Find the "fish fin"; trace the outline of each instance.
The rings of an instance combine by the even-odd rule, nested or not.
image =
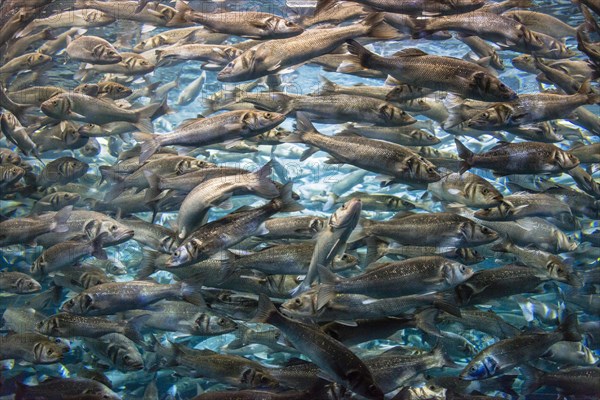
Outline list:
[[[276,197],[279,193],[278,189],[270,178],[272,174],[273,170],[272,162],[270,161],[265,164],[265,165],[252,174],[257,178],[258,184],[253,187],[254,191],[260,196],[266,198],[272,198]]]
[[[543,372],[531,366],[527,365],[519,366],[520,371],[523,376],[522,393],[525,395],[530,394],[534,392],[542,386],[541,379],[543,376]]]
[[[335,320],[336,323],[347,326],[353,327],[357,327],[358,325],[359,324],[355,321],[351,320]]]
[[[320,284],[318,289],[317,306],[317,310],[321,310],[336,296],[335,287],[330,285]]]
[[[393,39],[398,37],[399,33],[398,31],[384,21],[385,13],[378,12],[369,14],[361,23],[369,28],[367,34],[370,38],[383,39]]]
[[[154,154],[160,149],[161,145],[159,141],[157,136],[153,136],[152,140],[148,140],[141,143],[141,150],[139,158],[140,163],[144,163]]]
[[[339,196],[333,193],[330,193],[327,199],[327,200],[323,206],[323,211],[327,211],[332,209],[335,204]]]
[[[359,72],[364,70],[365,68],[360,63],[357,58],[356,62],[355,60],[348,60],[344,61],[339,65],[335,71],[339,73],[351,74]]]
[[[201,291],[201,285],[183,282],[181,284],[181,291],[183,300],[194,305],[199,306],[206,308],[206,304],[203,298]]]
[[[460,366],[454,362],[448,354],[441,341],[437,341],[439,342],[433,347],[432,351],[435,357],[440,359],[443,361],[443,365],[444,367],[453,368],[460,368]]]
[[[289,212],[300,211],[304,209],[304,207],[296,201],[293,197],[293,186],[292,182],[288,182],[281,188],[280,194],[278,198],[282,203],[281,207],[280,212]]]
[[[319,95],[328,95],[336,93],[336,88],[338,85],[327,78],[321,75],[319,77],[321,85],[318,90],[317,93]]]
[[[94,238],[92,242],[93,248],[91,255],[101,260],[107,260],[108,258],[106,253],[103,248],[103,243],[107,236],[108,236],[108,232],[102,232],[102,233],[95,238]]]
[[[472,167],[472,162],[474,153],[471,151],[463,144],[457,139],[455,139],[455,143],[457,148],[458,154],[461,159],[463,159],[459,173],[462,174],[468,170]]]
[[[268,323],[272,318],[274,316],[278,314],[278,312],[274,305],[271,301],[268,296],[264,294],[260,294],[258,304],[257,310],[254,317],[252,318],[251,322],[260,323]]]
[[[69,228],[67,224],[67,220],[68,220],[73,210],[73,206],[69,205],[64,207],[59,211],[55,214],[53,222],[54,226],[51,232],[61,233],[68,232]]]
[[[376,55],[368,50],[354,39],[347,40],[348,46],[348,51],[352,54],[358,57],[361,66],[368,68],[370,64],[370,60]]]
[[[435,308],[426,308],[415,315],[416,327],[420,329],[425,332],[437,337],[441,337],[442,333],[436,325],[435,322],[437,316],[439,312],[439,310]]]
[[[153,250],[147,249],[143,249],[142,256],[142,260],[140,264],[140,267],[136,275],[136,279],[140,280],[146,278],[156,272],[157,268],[156,264],[157,258],[163,253]]]
[[[558,331],[563,332],[563,340],[568,341],[572,341],[577,342],[582,340],[582,337],[579,331],[579,327],[578,323],[577,314],[574,313],[567,316],[562,324],[559,326]]]
[[[127,322],[124,328],[124,335],[136,343],[141,344],[145,344],[143,336],[140,332],[141,328],[143,327],[146,322],[151,316],[150,314],[142,314],[131,319]]]
[[[313,146],[309,146],[301,155],[299,161],[304,161],[320,150],[319,148]]]
[[[175,26],[188,23],[188,21],[185,14],[195,11],[184,2],[180,0],[177,0],[175,7],[176,13],[168,22],[165,26]]]

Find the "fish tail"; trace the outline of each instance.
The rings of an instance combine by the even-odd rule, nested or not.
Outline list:
[[[105,193],[104,201],[112,201],[125,191],[126,188],[124,183],[122,182],[117,182],[108,190],[106,194]]]
[[[336,293],[334,284],[340,280],[335,274],[326,267],[319,265],[318,270],[319,277],[321,282],[318,288],[317,297],[317,310],[320,310],[324,307],[335,297]]]
[[[438,309],[460,318],[461,316],[461,312],[459,307],[452,293],[437,293],[433,295],[434,299],[432,303],[434,307]]]
[[[472,161],[474,153],[471,151],[463,144],[457,139],[455,139],[455,143],[458,151],[458,155],[463,161],[461,164],[460,173],[461,175],[472,167]]]
[[[564,321],[559,327],[558,329],[563,335],[563,340],[568,341],[572,341],[577,342],[582,340],[582,337],[579,331],[579,327],[578,322],[577,315],[574,313],[567,316]]]
[[[164,108],[166,104],[166,97],[160,102],[154,103],[144,107],[137,112],[138,116],[138,120],[134,124],[137,128],[144,132],[152,133],[154,131],[152,121],[152,117],[154,117],[157,111]]]
[[[591,84],[589,79],[584,82],[581,85],[578,91],[578,94],[582,94],[587,95],[587,103],[590,104],[596,104],[600,103],[600,94],[599,94],[592,89]]]
[[[348,46],[348,51],[357,57],[359,61],[361,66],[369,68],[372,58],[374,54],[368,50],[354,39],[347,40]]]
[[[157,269],[157,259],[162,253],[152,250],[148,249],[144,249],[143,251],[141,264],[136,276],[136,279],[144,279],[153,274]]]
[[[543,376],[543,372],[533,367],[529,366],[521,366],[519,368],[524,378],[522,386],[522,392],[526,395],[534,392],[542,386],[541,379]]]
[[[259,323],[269,323],[272,319],[272,318],[278,314],[278,312],[276,308],[267,295],[260,293],[257,310],[255,315],[250,322]]]
[[[321,85],[318,91],[319,96],[320,95],[327,95],[334,94],[336,93],[336,89],[338,85],[333,82],[327,78],[321,75],[320,77],[319,75]]]
[[[203,298],[201,291],[201,285],[194,284],[183,282],[181,284],[181,292],[183,300],[187,302],[197,306],[206,307],[206,304]]]
[[[143,336],[140,331],[146,322],[151,316],[150,314],[144,314],[135,317],[129,320],[125,325],[123,334],[130,339],[136,343],[140,344],[144,344],[144,340]]]
[[[147,197],[146,202],[156,201],[158,195],[161,191],[162,180],[161,176],[153,172],[154,171],[144,170],[144,175],[148,183],[150,188],[149,193],[147,191]]]
[[[104,241],[108,235],[108,232],[103,232],[95,238],[93,239],[92,244],[92,250],[91,255],[99,259],[104,260],[108,260],[107,255],[103,248],[103,245]]]
[[[277,188],[269,177],[271,176],[272,172],[272,164],[270,160],[262,167],[257,171],[253,173],[253,176],[256,180],[253,186],[256,193],[261,196],[267,198],[273,198],[278,196],[279,192]]]
[[[147,161],[152,155],[159,151],[161,146],[157,136],[153,136],[151,140],[148,140],[141,143],[141,150],[139,158],[140,163]]]
[[[292,182],[287,182],[283,187],[280,192],[279,198],[273,199],[279,201],[281,205],[280,206],[280,212],[290,212],[299,211],[304,209],[304,207],[296,201],[293,197],[293,186]]]
[[[62,233],[68,231],[69,229],[67,222],[70,216],[73,209],[73,205],[68,205],[70,206],[66,206],[56,213],[54,219],[54,226],[52,232]]]
[[[389,25],[384,21],[385,13],[379,13],[372,13],[368,15],[365,18],[362,23],[367,29],[367,36],[372,38],[383,39],[392,39],[398,37],[398,31]]]
[[[427,37],[434,33],[434,30],[428,29],[428,24],[429,20],[423,19],[411,18],[411,22],[414,26],[412,34],[412,39],[418,39]]]
[[[460,368],[452,359],[448,354],[441,341],[438,341],[432,351],[435,357],[440,360],[442,366],[450,368]]]
[[[436,327],[435,321],[440,311],[435,308],[429,307],[415,314],[416,327],[420,329],[425,332],[437,337],[441,337],[443,335],[437,326]]]
[[[249,329],[245,324],[239,324],[237,329],[234,333],[235,337],[231,342],[227,344],[227,348],[232,349],[238,349],[245,346],[247,343],[245,339],[246,335],[246,334]]]
[[[186,13],[193,12],[194,10],[181,0],[177,0],[175,7],[176,13],[166,25],[167,26],[175,26],[189,22],[186,16]]]

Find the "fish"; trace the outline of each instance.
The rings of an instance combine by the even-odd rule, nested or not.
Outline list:
[[[382,39],[394,37],[397,32],[384,23],[382,14],[374,13],[367,16],[361,22],[344,27],[336,28],[311,29],[291,38],[261,43],[247,50],[241,55],[233,60],[218,73],[217,80],[224,82],[239,82],[257,78],[267,75],[276,73],[285,69],[305,62],[313,58],[327,53],[343,44],[348,39],[363,36],[369,36]]]
[[[59,119],[64,119],[99,124],[115,121],[123,121],[130,122],[137,126],[141,131],[153,131],[152,124],[150,119],[155,112],[161,107],[162,103],[157,103],[135,110],[125,110],[120,108],[109,101],[77,93],[71,93],[57,95],[41,104],[41,110],[47,115]]]
[[[203,26],[216,31],[249,38],[264,39],[280,39],[292,37],[301,34],[305,29],[293,22],[273,14],[248,11],[242,13],[238,12],[229,12],[207,13],[197,12],[182,1],[178,0],[176,4],[177,13],[169,22],[170,25],[174,25],[180,22],[190,22],[203,25]]]
[[[439,180],[440,176],[432,164],[424,158],[419,156],[404,146],[376,141],[364,138],[357,138],[329,137],[319,133],[305,114],[297,114],[298,134],[289,136],[283,140],[289,143],[305,143],[312,146],[301,156],[301,161],[315,152],[317,148],[326,151],[332,155],[331,163],[347,162],[353,165],[375,172],[391,176],[394,182],[409,183],[426,183]]]
[[[572,313],[561,326],[554,332],[531,334],[524,334],[511,338],[502,340],[486,348],[476,355],[463,370],[460,375],[462,379],[469,380],[475,380],[488,378],[513,367],[527,362],[538,357],[545,352],[553,344],[561,340],[574,341],[578,341],[582,339],[577,329],[577,317]]]
[[[478,155],[473,153],[457,139],[455,139],[459,157],[463,160],[461,164],[461,173],[473,167],[490,169],[499,175],[522,174],[550,174],[569,170],[579,165],[579,160],[571,154],[551,144],[530,142],[514,143],[501,142],[487,152]]]
[[[120,62],[122,59],[117,50],[108,42],[104,39],[93,36],[81,36],[71,41],[67,40],[68,44],[66,48],[66,52],[69,57],[77,61],[95,64],[112,64]]]
[[[333,262],[335,256],[344,251],[345,245],[352,231],[356,227],[362,208],[362,203],[360,198],[352,198],[332,213],[326,224],[315,237],[315,246],[307,273],[302,283],[291,292],[292,295],[296,295],[308,289],[313,281],[317,278],[319,266],[328,265]]]
[[[65,351],[63,347],[44,336],[37,333],[17,333],[15,334],[0,338],[1,347],[0,354],[1,359],[15,358],[19,360],[26,361],[35,364],[52,364],[61,360]]]
[[[0,222],[0,227],[2,232],[0,235],[0,247],[4,247],[16,244],[34,242],[38,236],[42,235],[49,232],[57,232],[61,233],[66,232],[70,229],[66,224],[71,215],[73,206],[65,206],[59,211],[55,213],[53,217],[48,217],[46,213],[36,217],[27,217],[10,219]]]
[[[383,392],[376,384],[369,369],[358,357],[339,342],[311,326],[294,321],[282,315],[265,295],[261,295],[254,321],[272,324],[282,330],[289,340],[315,363],[326,373],[337,382],[368,398],[375,399],[383,399]]]
[[[111,282],[91,287],[85,290],[75,297],[64,303],[61,307],[61,311],[84,316],[94,316],[111,314],[116,312],[139,308],[148,305],[152,304],[164,299],[182,299],[197,305],[202,303],[201,295],[196,290],[194,286],[183,282],[176,284],[162,284],[146,281],[130,281],[126,282]]]
[[[22,383],[18,384],[16,395],[20,398],[24,398],[43,395],[44,396],[54,396],[87,398],[86,396],[92,396],[90,398],[103,398],[113,400],[118,400],[121,398],[108,387],[102,383],[92,379],[78,377],[76,378],[61,378],[51,379],[41,382],[36,385],[29,385]]]
[[[24,294],[28,294],[40,291],[41,290],[41,286],[39,282],[27,274],[14,271],[0,271],[0,288],[7,293]]]
[[[448,57],[433,56],[415,48],[404,49],[390,58],[383,57],[371,52],[354,40],[348,40],[348,51],[357,57],[358,63],[365,67],[382,71],[401,81],[410,81],[413,85],[431,89],[448,91],[471,98],[486,101],[507,101],[517,99],[517,94],[505,84],[492,75],[484,68],[470,62]],[[429,72],[423,75],[423,71]]]

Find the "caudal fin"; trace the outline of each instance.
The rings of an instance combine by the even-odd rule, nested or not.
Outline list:
[[[348,46],[348,51],[357,57],[359,61],[361,66],[368,68],[371,64],[371,61],[375,54],[368,50],[354,39],[347,40]]]
[[[144,344],[144,338],[140,332],[145,323],[151,316],[150,314],[144,314],[135,317],[128,321],[124,328],[123,334],[130,339],[135,342],[139,344]]]
[[[458,156],[463,160],[459,173],[462,174],[467,171],[472,167],[472,162],[474,153],[465,146],[457,139],[455,139],[455,143],[458,151]]]
[[[577,342],[582,340],[582,337],[579,331],[579,328],[577,316],[574,312],[566,317],[564,322],[559,326],[558,331],[563,332],[563,340],[568,341],[572,341]]]
[[[69,229],[67,222],[70,216],[73,209],[73,205],[68,205],[70,206],[66,206],[56,213],[54,219],[54,226],[51,232],[62,233],[67,232]]]
[[[270,199],[278,196],[280,192],[274,183],[270,178],[272,171],[272,162],[268,162],[257,171],[252,174],[254,179],[253,188],[256,194],[264,198]]]
[[[106,260],[108,259],[107,255],[103,248],[103,244],[106,239],[107,235],[108,237],[108,232],[103,232],[95,238],[93,239],[92,244],[92,250],[91,255],[97,258],[97,259]]]
[[[139,158],[140,163],[146,162],[147,160],[159,150],[161,146],[158,137],[154,136],[151,140],[148,140],[141,143],[141,150]]]
[[[280,212],[289,212],[300,211],[304,209],[304,207],[296,201],[293,197],[293,186],[292,182],[287,182],[283,187],[280,192],[279,198],[272,200],[280,202]]]
[[[272,320],[273,316],[277,315],[278,312],[274,305],[271,301],[268,296],[264,294],[259,294],[259,300],[257,310],[255,315],[250,322],[261,323],[268,323]]]
[[[372,13],[367,16],[362,22],[368,29],[367,36],[378,39],[393,39],[399,36],[399,32],[384,21],[385,13]]]
[[[530,394],[534,392],[542,386],[541,379],[543,376],[543,371],[537,369],[530,366],[521,366],[519,368],[524,378],[521,391],[522,391],[524,395]]]
[[[152,121],[152,119],[158,110],[164,109],[166,105],[167,98],[166,97],[160,102],[151,104],[142,108],[137,111],[138,119],[134,124],[137,128],[143,132],[151,133],[154,132]]]

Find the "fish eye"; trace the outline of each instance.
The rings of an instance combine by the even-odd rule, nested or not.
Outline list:
[[[482,227],[481,230],[481,232],[486,233],[486,234],[491,232],[491,230],[490,229],[486,227]]]
[[[481,190],[482,194],[488,194],[489,192],[490,191],[486,188],[484,188]]]
[[[264,114],[265,118],[270,119],[271,119],[272,115],[271,113],[266,113]]]
[[[130,360],[130,356],[128,355],[126,355],[123,357],[124,361],[129,361]]]
[[[461,265],[459,269],[461,273],[462,272],[464,273],[466,271],[466,267],[463,265]]]
[[[219,318],[217,322],[220,325],[224,325],[226,322],[224,318]]]
[[[48,349],[46,353],[49,357],[51,355],[53,354],[53,350],[52,349]]]
[[[112,225],[110,228],[111,231],[115,231],[119,228],[115,225]]]
[[[299,298],[295,298],[297,299],[294,299],[295,304],[300,305],[302,302],[303,301]]]
[[[290,21],[286,21],[285,24],[287,26],[293,26],[293,23]]]
[[[179,249],[178,251],[177,249],[174,253],[175,258],[176,257],[179,257],[180,253]]]

